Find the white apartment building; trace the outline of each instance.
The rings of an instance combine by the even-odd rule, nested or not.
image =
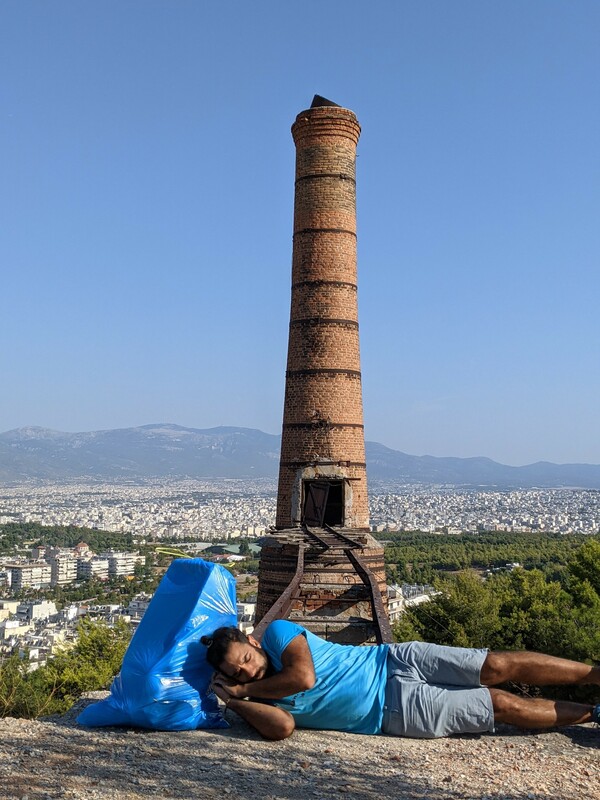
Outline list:
[[[77,578],[77,559],[71,554],[59,553],[49,557],[48,562],[51,568],[51,586],[62,586],[74,582]]]
[[[32,629],[32,625],[23,623],[18,620],[14,619],[12,620],[4,620],[0,622],[0,640],[6,643],[12,639],[23,635]]]
[[[387,589],[388,607],[388,616],[391,623],[395,623],[407,608],[413,607],[425,602],[429,602],[432,596],[436,594],[433,587],[429,585],[417,584],[405,584],[401,586],[397,584],[388,585]]]
[[[109,576],[120,576],[133,575],[137,557],[135,553],[108,551],[99,556],[108,560]]]
[[[39,601],[25,601],[19,604],[16,610],[16,616],[19,621],[24,622],[32,622],[36,620],[46,620],[57,613],[56,605],[53,601],[41,600]]]
[[[396,584],[387,586],[387,597],[388,605],[387,610],[390,623],[396,622],[399,618],[404,610],[404,598],[400,587]]]
[[[38,588],[47,587],[51,585],[51,569],[50,565],[42,561],[32,561],[18,564],[7,564],[6,568],[10,576],[10,582],[11,588],[15,593],[26,587]]]
[[[8,618],[12,615],[16,614],[17,608],[20,603],[18,600],[2,600],[0,603],[0,619]]]
[[[133,619],[140,619],[142,618],[150,603],[151,599],[151,595],[141,593],[130,600],[127,610],[127,614]]]
[[[98,556],[90,558],[81,558],[77,559],[77,570],[78,578],[84,580],[88,580],[92,578],[96,578],[102,580],[106,580],[109,575],[109,562],[108,558]]]
[[[256,609],[256,603],[244,602],[236,602],[237,622],[237,627],[246,635],[251,634],[254,629],[254,620]]]

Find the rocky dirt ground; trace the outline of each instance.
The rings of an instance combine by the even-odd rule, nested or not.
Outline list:
[[[404,800],[454,798],[473,800],[600,800],[600,730],[590,725],[528,735],[506,727],[495,734],[426,741],[303,730],[297,731],[290,739],[276,743],[264,742],[230,711],[231,729],[215,731],[156,732],[127,729],[83,729],[74,722],[82,703],[63,718],[40,721],[0,719],[0,798],[27,800],[146,800],[152,798],[252,800],[304,800],[340,798]]]

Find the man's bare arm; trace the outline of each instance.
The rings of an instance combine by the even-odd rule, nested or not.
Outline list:
[[[224,701],[227,707],[235,712],[259,732],[265,738],[271,740],[281,740],[290,736],[295,728],[295,722],[293,716],[285,710],[263,703],[234,698],[226,692],[224,688],[213,680],[209,688],[214,691],[220,699]]]
[[[223,676],[217,675],[214,679],[214,683],[222,686],[225,691],[233,698],[254,697],[262,699],[278,699],[310,689],[314,686],[316,678],[312,656],[304,634],[298,634],[287,646],[281,655],[282,670],[274,675],[259,680],[246,683],[237,683]]]
[[[264,703],[230,697],[226,706],[234,711],[253,727],[265,738],[271,740],[280,740],[289,737],[295,729],[295,722],[293,716],[283,709]]]

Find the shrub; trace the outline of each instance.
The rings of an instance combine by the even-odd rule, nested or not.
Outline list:
[[[120,666],[132,633],[125,622],[119,620],[114,627],[109,627],[106,623],[84,619],[79,624],[77,641],[72,647],[63,649],[45,665],[32,671],[30,662],[14,654],[0,661],[0,717],[8,716],[30,718],[65,712],[84,692],[107,689]]]

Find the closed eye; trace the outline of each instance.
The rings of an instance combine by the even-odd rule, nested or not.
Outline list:
[[[233,673],[232,677],[235,678],[239,677],[241,673],[241,667],[237,667],[239,668]],[[250,660],[250,654],[247,654],[244,658],[242,662],[242,664],[247,664]]]

